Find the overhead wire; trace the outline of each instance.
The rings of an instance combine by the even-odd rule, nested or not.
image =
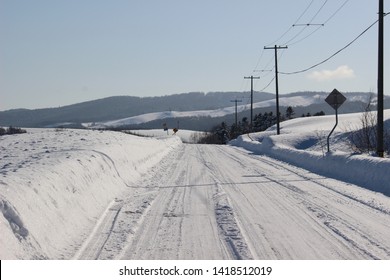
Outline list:
[[[323,23],[326,24],[340,11],[340,10],[351,0],[346,0],[331,16]]]
[[[335,15],[339,13],[339,11],[351,0],[345,0],[342,5],[329,17],[328,18],[323,24],[319,26],[314,30],[310,33],[304,37],[294,42],[287,44],[290,46],[292,46],[297,44],[303,41],[311,36],[315,33],[320,29],[326,25]]]
[[[293,41],[295,39],[303,33],[306,29],[317,17],[324,8],[329,1],[330,0],[325,0],[317,11],[312,17],[307,25],[299,32],[290,39],[283,45],[287,45],[291,46],[299,43],[311,36],[319,30],[339,13],[342,8],[351,0],[345,0],[337,10],[336,10],[320,25],[314,30],[307,35],[300,39]],[[289,75],[301,73],[308,71],[328,61],[338,54],[351,45],[373,26],[377,23],[375,22],[350,43],[326,59],[312,66],[302,70],[291,72],[279,72],[280,74]],[[298,23],[311,7],[315,0],[311,0],[304,10],[297,19],[294,24],[276,40],[269,45],[271,45],[279,41],[289,33],[294,26],[298,24]],[[257,69],[264,56],[264,48],[260,57],[257,62],[255,69]],[[275,76],[271,80],[261,91],[263,91],[268,88],[275,79]],[[268,67],[274,58],[274,54],[266,65],[265,69]],[[264,75],[261,77],[267,77],[270,73]],[[279,57],[281,57],[284,53],[283,51]],[[274,70],[275,66],[271,69]]]
[[[303,41],[311,36],[315,33],[324,26],[322,25],[320,26],[319,26],[313,31],[304,37],[294,42],[288,44],[288,46],[292,46],[297,44]]]
[[[255,67],[254,66],[254,70],[255,68],[256,70],[261,61],[263,57],[264,53],[264,49],[263,48],[260,56]]]
[[[303,28],[295,35],[290,39],[281,45],[287,45],[292,41],[302,34],[312,23],[325,6],[329,0],[325,0],[324,2],[315,14],[311,19],[308,24],[305,24]],[[292,26],[293,27],[297,26],[297,25],[299,21],[298,19]],[[301,18],[300,16],[299,20]]]
[[[325,6],[329,0],[325,0],[321,7],[320,8],[317,12],[312,18],[309,23],[312,23],[314,20],[322,10]]]
[[[293,29],[293,25],[298,23],[299,21],[306,13],[312,5],[314,2],[314,0],[311,0],[311,1],[305,9],[297,19],[294,24],[287,29],[281,36],[268,45],[273,45],[279,41]]]
[[[262,92],[268,88],[272,83],[275,79],[275,75],[272,80],[271,78],[271,80],[265,87],[260,90]]]
[[[272,83],[275,79],[275,77],[276,79],[275,74],[272,79],[271,79],[267,85],[260,90],[261,92],[267,89]],[[284,48],[282,51],[278,53],[278,60],[280,60],[283,56],[286,50]],[[275,65],[269,72],[270,73],[275,69]],[[269,75],[269,74],[262,76],[265,77]],[[275,56],[272,57],[275,58]]]
[[[276,43],[286,36],[303,17],[308,11],[312,6],[315,0],[311,0],[310,2],[303,11],[298,17],[295,21],[294,24],[289,27],[286,32],[285,32],[276,40],[270,44],[269,45]],[[285,45],[295,39],[303,33],[307,26],[291,38],[284,44],[282,45]],[[320,8],[312,18],[310,22],[311,23],[317,16],[321,11],[328,1],[329,0],[325,0],[321,7]],[[275,58],[274,54],[264,68],[266,70]],[[273,77],[269,83],[260,91],[262,91],[268,88],[272,83],[275,79],[275,77]],[[284,52],[284,49],[283,52],[279,53],[279,59],[283,56]],[[261,60],[261,59],[259,59],[256,65],[256,70],[259,65]],[[271,72],[270,72],[262,76],[264,77],[268,76]],[[264,50],[263,49],[261,56],[262,59],[264,52]],[[272,72],[275,68],[275,65],[274,65],[271,70]]]
[[[325,63],[340,53],[346,49],[354,43],[361,37],[369,30],[379,21],[377,20],[373,23],[362,32],[355,38],[349,43],[345,46],[337,51],[327,58],[318,63],[315,64],[311,66],[301,70],[290,72],[279,72],[280,74],[289,75],[297,74],[301,73],[306,72],[316,67]],[[385,16],[387,15],[386,13]]]

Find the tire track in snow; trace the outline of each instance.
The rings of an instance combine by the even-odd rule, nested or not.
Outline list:
[[[214,198],[216,185],[208,167],[202,163],[203,155],[195,145],[186,145],[183,150],[174,161],[177,165],[165,169],[159,181],[162,186],[160,186],[158,195],[151,209],[131,241],[123,252],[120,258],[129,259],[231,259],[244,258],[239,250],[234,251],[227,241],[226,235],[222,234],[215,213],[215,205]],[[226,216],[228,208],[225,203],[220,209],[219,222]],[[232,234],[229,239],[233,240]],[[224,225],[232,224],[229,222]]]
[[[379,259],[390,256],[390,248],[380,245],[381,242],[372,237],[368,236],[354,224],[350,222],[333,210],[333,215],[330,210],[323,206],[329,202],[323,200],[319,203],[315,204],[311,198],[310,202],[306,199],[303,203],[307,208],[309,210],[316,214],[316,215],[322,222],[322,223],[340,237],[359,251],[365,256],[374,259]],[[304,180],[310,181],[314,185],[321,187],[343,197],[348,201],[349,199],[386,215],[389,215],[389,211],[366,202],[366,201],[357,198],[334,189],[322,183],[313,180],[313,179],[295,172],[295,174]],[[311,193],[302,190],[294,186],[291,189],[291,184],[280,181],[279,184],[288,188],[300,194],[303,194],[307,196],[311,196]],[[278,168],[282,166],[270,160],[264,160],[271,165]],[[286,168],[286,170],[293,172],[292,168]],[[369,246],[370,250],[361,245]],[[276,180],[268,178],[271,182]]]
[[[233,259],[243,260],[244,259],[253,259],[253,256],[245,238],[242,233],[242,229],[240,226],[236,216],[235,211],[229,199],[220,182],[222,178],[217,169],[213,167],[211,160],[207,160],[205,157],[208,153],[200,150],[200,146],[197,146],[198,155],[204,155],[200,158],[204,166],[206,166],[210,172],[210,175],[215,182],[215,193],[213,197],[214,203],[214,209],[217,223],[221,237],[228,249]]]
[[[82,259],[93,260],[98,258],[101,251],[102,247],[105,242],[104,240],[107,239],[107,230],[112,223],[113,217],[111,209],[115,203],[114,199],[108,206],[99,219],[96,224],[94,228],[88,237],[84,242],[78,251],[74,256],[73,259]]]
[[[301,179],[306,181],[310,181],[320,186],[352,200],[353,200],[362,204],[385,214],[390,215],[390,208],[387,208],[380,204],[376,204],[375,202],[371,201],[367,201],[362,198],[357,197],[352,194],[349,194],[340,190],[338,190],[320,182],[318,180],[329,179],[322,176],[316,174],[319,178],[312,178],[303,174],[297,172],[297,170],[303,170],[309,174],[315,174],[299,167],[291,166],[287,163],[282,162],[276,159],[268,158],[265,156],[256,156],[261,158],[261,160],[269,165],[274,167],[278,169],[282,168],[286,170],[296,174],[297,176],[301,177]],[[255,158],[252,154],[248,154],[238,149],[237,150],[238,152],[244,155],[251,157],[252,159],[259,160],[259,158]],[[349,183],[344,183],[347,185],[352,185]]]
[[[210,146],[184,145],[182,148],[166,157],[145,176],[142,181],[130,187],[128,195],[120,199],[121,211],[111,211],[105,227],[111,234],[102,234],[99,245],[93,254],[98,254],[100,259],[261,259],[298,259],[307,258],[330,259],[361,258],[366,259],[389,258],[390,245],[385,239],[385,235],[369,229],[370,224],[365,224],[353,210],[372,218],[385,217],[383,222],[374,221],[373,225],[383,226],[380,230],[385,231],[390,228],[384,224],[389,220],[385,207],[370,207],[364,203],[359,203],[358,199],[365,201],[370,205],[369,200],[348,198],[354,194],[343,195],[344,189],[333,191],[332,180],[325,178],[318,178],[305,171],[272,159],[260,156],[252,156],[238,149],[225,146]]]
[[[153,183],[153,177],[159,176],[161,170],[167,167],[164,165],[156,165],[150,171],[151,176],[140,179],[143,181],[133,186],[127,185],[129,189],[121,199],[117,198],[110,203],[100,217],[91,233],[72,259],[114,259],[121,255],[124,247],[128,240],[134,235],[150,208],[157,194],[157,188],[152,184],[146,187],[138,188],[137,185],[141,185],[146,182],[151,180]],[[115,165],[109,157],[102,153],[95,151],[102,156],[107,158],[112,163],[114,168],[118,172]],[[161,162],[164,163],[164,158]]]
[[[124,197],[123,202],[122,210],[113,229],[114,233],[108,241],[101,257],[101,259],[119,259],[123,257],[125,253],[134,242],[137,243],[138,238],[142,234],[144,227],[144,223],[148,216],[150,211],[153,211],[156,203],[159,204],[158,197],[160,191],[159,186],[159,182],[169,175],[163,171],[171,167],[175,169],[175,166],[169,166],[170,162],[169,158],[173,157],[174,158],[179,157],[184,149],[180,149],[174,154],[170,154],[165,157],[155,166],[150,170],[148,174],[141,178],[135,186],[130,186],[130,193]],[[136,194],[133,193],[135,190]]]
[[[215,212],[217,224],[219,228],[222,238],[226,244],[233,258],[233,259],[242,260],[253,259],[252,254],[239,226],[235,216],[234,211],[225,192],[224,192],[218,183],[216,193],[214,196],[215,204]]]
[[[264,171],[260,173],[263,177],[293,192],[293,195],[296,199],[301,200],[303,205],[317,217],[316,221],[324,225],[343,241],[360,253],[364,258],[377,259],[386,258],[390,258],[390,249],[383,245],[382,240],[378,240],[373,236],[366,234],[367,228],[357,223],[352,223],[344,217],[354,218],[347,213],[342,211],[340,206],[338,210],[327,207],[331,200],[335,200],[334,207],[338,204],[342,204],[346,205],[350,203],[357,204],[357,207],[366,208],[376,211],[386,216],[390,216],[388,209],[382,207],[358,198],[354,196],[335,189],[327,185],[305,175],[305,170],[297,168],[263,156],[255,157],[251,156],[252,159],[258,160],[277,170],[285,170],[293,174],[300,179],[295,181],[295,184],[290,183],[286,180],[282,180],[265,175]],[[316,189],[310,188],[310,191],[306,188],[295,185],[299,180],[309,182],[311,186],[318,188],[317,193],[319,189],[329,200],[324,200],[324,198],[316,194]],[[239,162],[241,160],[231,155],[229,156]],[[245,152],[238,150],[240,154],[247,155]],[[343,198],[344,201],[340,201],[340,197]],[[335,194],[329,196],[327,193]]]
[[[181,158],[184,152],[183,147],[172,156],[165,157],[146,180],[146,182],[139,183],[142,188],[146,188],[150,187],[156,188],[155,197],[151,206],[148,211],[143,216],[136,231],[130,235],[117,258],[132,259],[166,258],[163,253],[174,248],[168,248],[165,244],[169,243],[168,239],[174,236],[181,236],[182,221],[185,217],[184,209],[179,208],[183,199],[183,193],[173,186],[183,185],[183,179],[184,175],[183,171],[176,177],[170,178],[171,173],[166,171],[176,170],[178,168],[179,158]],[[150,249],[139,247],[147,243],[149,247],[153,247],[153,257],[149,255]],[[168,187],[160,185],[168,181]],[[180,247],[180,239],[176,241]],[[170,231],[169,235],[166,230]]]
[[[84,245],[85,249],[80,251],[73,259],[116,259],[121,252],[129,237],[136,232],[144,217],[150,209],[155,195],[152,193],[145,193],[147,194],[132,196],[130,201],[127,199],[118,201],[114,201],[114,205],[108,208],[108,210],[101,216],[102,222],[98,223],[91,235],[92,237],[87,240]]]
[[[239,175],[242,170],[248,170],[248,165],[243,158],[239,159],[234,156],[225,150],[226,146],[216,146],[221,159],[220,162],[214,162],[214,164],[221,164],[221,166],[215,166],[214,168],[215,176],[225,181],[219,184],[226,186],[227,195],[231,204],[234,205],[236,221],[244,240],[245,240],[248,251],[251,252],[252,258],[259,259],[263,258],[270,259],[274,258],[282,260],[283,256],[273,244],[272,240],[267,237],[265,228],[259,223],[254,223],[249,218],[249,212],[241,212],[241,205],[246,204],[252,209],[256,209],[258,205],[255,205],[248,197],[246,193],[242,191],[240,185],[245,186],[252,186],[253,182],[246,182],[243,184],[239,182],[234,178],[234,173],[230,170],[223,167],[223,162],[228,162],[230,166],[231,162],[233,162],[239,165],[233,169]],[[255,248],[260,245],[254,241],[254,239],[258,240],[257,236],[253,235],[253,231],[258,231],[259,228],[262,233],[261,240],[262,254],[258,254]],[[231,191],[232,189],[237,193],[233,195]]]

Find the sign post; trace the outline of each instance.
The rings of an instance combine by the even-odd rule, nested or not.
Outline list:
[[[328,96],[325,100],[331,107],[335,109],[336,120],[336,124],[335,125],[331,131],[327,138],[327,151],[329,154],[330,150],[330,146],[329,142],[331,134],[333,133],[338,124],[338,108],[345,102],[346,98],[345,96],[340,93],[337,89],[334,89]]]

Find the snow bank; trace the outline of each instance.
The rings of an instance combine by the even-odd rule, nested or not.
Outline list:
[[[264,154],[289,163],[293,165],[298,166],[326,177],[330,177],[363,187],[370,190],[390,196],[390,176],[389,172],[390,168],[390,158],[379,158],[366,155],[356,154],[351,153],[347,140],[348,130],[359,126],[359,119],[362,114],[348,114],[339,116],[340,120],[339,125],[331,137],[331,152],[327,154],[326,139],[335,122],[334,116],[327,116],[295,119],[281,123],[281,135],[276,135],[275,126],[264,132],[247,135],[243,135],[229,143],[232,145],[244,148],[257,154]],[[389,119],[390,115],[390,111],[386,111],[385,116]]]
[[[142,138],[117,132],[101,131],[75,130],[29,129],[28,134],[1,136],[0,149],[0,209],[2,213],[0,217],[0,259],[35,259],[39,258],[62,259],[70,259],[78,248],[72,247],[74,243],[81,245],[101,214],[115,197],[141,178],[143,174],[181,143],[179,137],[155,138]]]

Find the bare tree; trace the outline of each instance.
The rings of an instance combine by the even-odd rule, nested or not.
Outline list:
[[[373,96],[375,95],[370,94],[367,104],[363,107],[363,112],[360,118],[360,127],[356,130],[351,131],[350,137],[351,145],[354,151],[362,153],[370,153],[376,150],[376,141],[377,121],[376,114],[372,110]]]

